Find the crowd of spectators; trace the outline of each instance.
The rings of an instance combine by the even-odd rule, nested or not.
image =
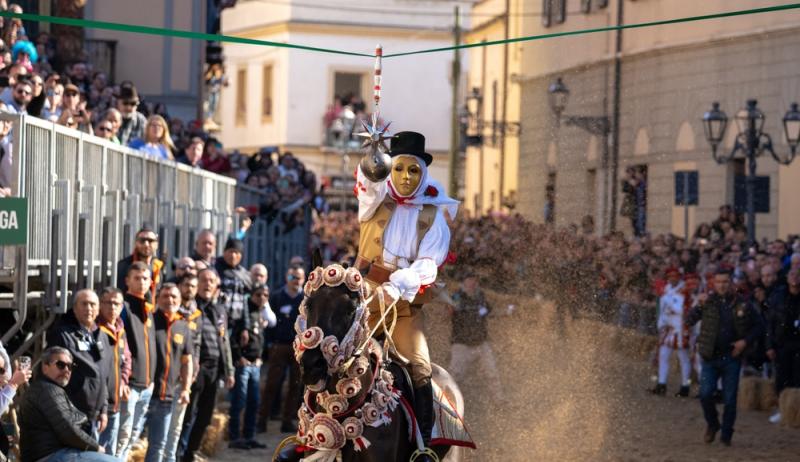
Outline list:
[[[230,392],[228,435],[229,447],[241,450],[267,447],[256,439],[257,432],[265,432],[273,409],[283,407],[281,432],[297,432],[295,410],[299,404],[301,387],[291,346],[305,278],[304,260],[300,257],[290,259],[284,284],[271,292],[267,284],[268,270],[262,263],[243,268],[244,244],[235,235],[227,240],[222,255],[216,254],[217,242],[212,230],[199,232],[190,255],[170,255],[165,262],[159,259],[158,236],[147,225],[137,232],[131,254],[117,263],[117,283],[98,292],[88,289],[76,290],[68,312],[58,318],[45,336],[45,349],[32,365],[16,361],[13,367],[4,349],[0,347],[0,415],[5,414],[14,399],[20,435],[12,439],[19,460],[58,462],[69,460],[99,462],[125,460],[146,442],[145,462],[194,461],[211,420],[221,381]],[[0,447],[0,460],[10,455],[8,444]],[[282,396],[283,382],[288,380],[288,392]],[[268,366],[269,373],[262,373],[262,362]],[[5,435],[0,435],[0,442],[9,442]]]
[[[44,119],[136,149],[146,155],[179,162],[233,178],[258,190],[262,195],[252,206],[251,215],[261,215],[271,219],[278,216],[291,227],[304,223],[304,207],[318,197],[317,177],[289,152],[281,153],[275,148],[265,148],[252,155],[226,150],[218,139],[204,129],[208,126],[201,120],[185,121],[170,115],[165,104],[145,99],[132,81],[111,82],[106,72],[95,69],[87,56],[67,63],[56,54],[55,38],[45,32],[29,38],[21,20],[0,18],[0,58],[0,112],[16,114],[23,113]],[[0,125],[0,194],[8,195],[10,182],[7,177],[12,160],[10,154],[10,123]],[[0,8],[22,13],[22,7],[0,0]]]
[[[587,216],[580,225],[558,228],[548,224],[535,224],[518,215],[496,214],[472,218],[460,216],[452,223],[451,251],[455,254],[457,264],[444,266],[444,277],[458,279],[464,270],[480,276],[482,287],[522,295],[539,295],[556,302],[561,316],[587,316],[652,335],[657,334],[658,300],[665,288],[668,268],[677,268],[682,277],[697,275],[699,282],[696,293],[710,292],[714,275],[720,267],[730,269],[735,290],[741,297],[760,306],[766,323],[769,315],[766,302],[772,294],[784,291],[790,271],[800,271],[800,236],[791,236],[787,239],[763,240],[749,245],[743,219],[730,205],[719,207],[719,216],[710,223],[701,223],[689,239],[671,234],[650,235],[628,238],[621,232],[597,236],[592,218]],[[312,246],[321,248],[325,257],[331,261],[348,260],[355,254],[358,240],[358,225],[355,212],[336,212],[320,218],[315,224]],[[763,372],[766,355],[763,343],[761,347],[752,349],[746,367],[749,372]]]

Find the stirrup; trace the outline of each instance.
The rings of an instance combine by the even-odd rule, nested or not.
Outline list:
[[[439,462],[440,460],[437,454],[429,447],[424,448],[415,450],[411,455],[408,462],[415,462],[419,458],[425,455],[429,456],[433,462]]]

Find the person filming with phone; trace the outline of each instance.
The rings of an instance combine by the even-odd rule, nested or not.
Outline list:
[[[12,372],[12,366],[6,351],[0,343],[0,417],[7,412],[18,390],[22,385],[27,384],[31,376],[30,363],[30,357],[21,357],[16,368]],[[0,451],[4,450],[0,445]]]

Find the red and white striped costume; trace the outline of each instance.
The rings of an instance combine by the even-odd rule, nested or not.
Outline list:
[[[660,345],[667,346],[673,349],[687,349],[690,345],[690,338],[689,331],[685,324],[684,319],[688,312],[688,308],[685,303],[686,299],[684,292],[684,284],[682,280],[676,285],[667,285],[664,289],[659,301],[660,305],[660,313],[657,326],[660,334]]]
[[[684,318],[689,311],[685,307],[685,298],[684,283],[681,281],[674,285],[667,283],[659,300],[660,312],[657,326],[660,334],[658,364],[658,384],[666,385],[669,369],[670,359],[674,351],[677,355],[680,363],[681,381],[681,387],[688,387],[691,364],[689,353],[690,339],[689,331],[684,322]]]

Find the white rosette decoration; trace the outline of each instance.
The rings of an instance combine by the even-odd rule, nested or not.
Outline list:
[[[321,267],[317,267],[310,273],[309,273],[306,284],[304,287],[304,291],[307,296],[317,290],[323,283],[323,270]]]
[[[367,449],[371,444],[367,439],[362,436],[363,435],[364,425],[361,420],[355,417],[349,417],[343,421],[342,426],[343,426],[346,438],[353,441],[355,451],[359,452],[359,451]]]
[[[310,423],[310,439],[314,448],[326,450],[337,450],[343,447],[346,441],[344,429],[340,423],[330,416],[326,414],[317,414]]]
[[[300,335],[300,342],[304,350],[308,350],[313,349],[320,345],[323,339],[324,334],[321,328],[315,326],[307,329]]]
[[[305,403],[300,406],[297,413],[298,417],[298,435],[301,435],[302,438],[307,438],[310,428],[311,421],[313,416],[308,408]]]
[[[335,287],[342,284],[345,280],[345,270],[342,266],[335,264],[327,266],[323,273],[323,279],[325,284],[332,287]]]
[[[337,338],[333,335],[329,335],[322,339],[320,348],[323,355],[325,359],[329,365],[332,363],[334,358],[338,355],[339,351],[339,343]]]
[[[349,378],[345,379],[341,379],[336,385],[336,389],[338,393],[348,399],[355,397],[361,390],[361,380],[358,378]]]
[[[372,402],[381,412],[381,413],[385,412],[388,407],[391,400],[390,395],[386,395],[382,393],[378,392],[374,392],[372,398]]]
[[[341,395],[337,394],[327,395],[322,404],[328,413],[335,415],[339,414],[345,411],[347,407],[348,402],[346,398]]]
[[[300,363],[304,350],[300,341],[299,336],[298,336],[293,340],[292,345],[296,362]]]
[[[366,356],[361,356],[356,358],[348,369],[347,372],[347,376],[350,378],[354,378],[359,377],[366,373],[369,367],[369,361]]]
[[[382,415],[379,409],[372,403],[368,402],[362,406],[361,410],[362,414],[362,418],[365,424],[370,426],[377,427],[384,424],[381,418]]]

